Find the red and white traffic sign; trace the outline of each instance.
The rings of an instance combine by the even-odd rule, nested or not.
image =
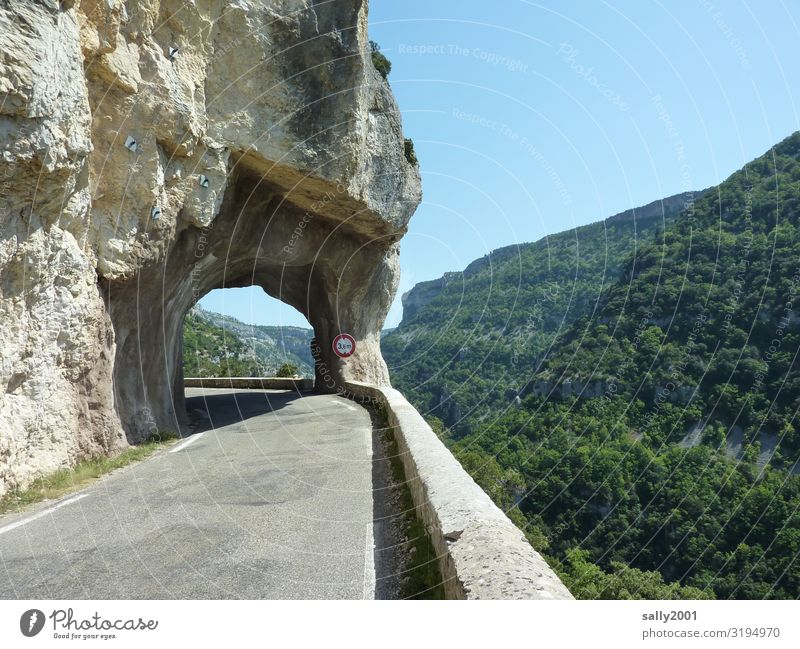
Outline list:
[[[349,334],[345,333],[341,333],[335,337],[332,345],[334,353],[341,358],[348,358],[355,352],[356,346],[356,340]]]

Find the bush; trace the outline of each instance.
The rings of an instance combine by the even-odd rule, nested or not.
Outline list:
[[[377,71],[380,73],[384,80],[387,80],[392,67],[391,63],[385,55],[380,50],[380,46],[374,41],[370,41],[371,55],[373,64]]]
[[[277,369],[276,376],[279,377],[286,378],[290,378],[298,375],[299,369],[297,365],[290,363],[284,363]]]
[[[409,138],[405,138],[404,143],[404,153],[406,158],[409,163],[415,166],[418,166],[418,161],[417,157],[415,153],[413,140]]]
[[[629,600],[644,599],[657,600],[680,599],[714,599],[713,592],[689,586],[683,586],[679,583],[665,583],[660,573],[656,571],[644,571],[630,567],[620,562],[611,562],[612,572],[608,574],[591,561],[587,551],[573,548],[567,551],[567,563],[559,565],[562,580],[576,599],[620,599]]]

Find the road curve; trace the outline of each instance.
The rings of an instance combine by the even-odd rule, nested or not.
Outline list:
[[[368,411],[337,395],[300,395],[292,392],[187,389],[187,410],[200,422],[199,431],[151,458],[111,474],[82,491],[21,513],[0,517],[0,599],[188,599],[192,598],[313,599],[358,599],[374,597],[372,457],[372,429]]]

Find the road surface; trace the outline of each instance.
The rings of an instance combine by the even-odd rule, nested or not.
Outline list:
[[[268,599],[358,599],[374,597],[372,447],[372,427],[367,410],[337,395],[300,395],[290,392],[187,389],[187,410],[201,422],[197,432],[151,458],[118,471],[80,491],[21,513],[0,517],[0,599],[241,598]]]

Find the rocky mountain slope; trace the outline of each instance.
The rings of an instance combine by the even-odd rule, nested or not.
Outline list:
[[[184,324],[184,346],[183,355],[185,376],[274,376],[281,365],[288,363],[297,367],[299,375],[309,378],[314,376],[313,359],[309,350],[314,330],[306,328],[254,325],[246,324],[233,317],[205,310],[197,304],[187,315]]]
[[[795,133],[712,189],[634,239],[631,222],[619,218],[490,255],[435,290],[424,286],[409,317],[384,343],[394,383],[424,411],[468,471],[526,532],[536,548],[547,553],[576,598],[648,597],[797,598],[800,594],[800,487],[797,409],[800,404],[800,317],[800,133]]]
[[[593,315],[574,323],[544,361],[534,378],[546,381],[551,397],[564,398],[566,381],[576,396],[595,382],[604,386],[603,396],[640,401],[660,416],[673,407],[667,439],[693,445],[702,441],[701,430],[691,440],[684,437],[689,430],[699,425],[719,442],[719,431],[737,432],[739,452],[768,446],[777,464],[793,467],[800,454],[800,433],[792,422],[800,401],[800,375],[794,362],[800,347],[800,299],[800,133],[793,134],[701,198],[668,229],[661,240],[644,245],[620,281],[607,290]]]
[[[462,272],[449,272],[439,279],[418,284],[403,296],[403,320],[395,330],[384,336],[382,347],[393,381],[422,411],[441,418],[448,426],[466,433],[473,417],[508,403],[530,379],[550,346],[578,317],[593,313],[604,290],[623,275],[640,246],[654,239],[688,205],[704,192],[691,192],[672,196],[610,217],[596,223],[548,236],[540,241],[505,247],[473,262]]]
[[[327,389],[334,390],[349,378],[385,384],[389,378],[379,350],[380,332],[399,280],[398,243],[422,195],[418,168],[406,158],[400,114],[388,83],[374,67],[367,29],[367,0],[264,2],[257,0],[204,0],[52,1],[8,0],[0,4],[0,224],[0,494],[86,457],[114,452],[160,429],[177,429],[183,417],[181,327],[185,314],[207,291],[256,284],[300,310],[314,328],[322,350]],[[345,360],[334,356],[330,343],[342,329],[357,337],[359,353]]]

